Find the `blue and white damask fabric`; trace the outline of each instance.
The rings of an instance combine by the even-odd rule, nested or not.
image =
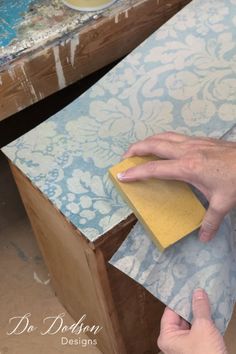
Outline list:
[[[236,30],[236,0],[195,0],[164,25],[95,85],[74,102],[42,124],[4,148],[3,151],[55,205],[89,240],[94,241],[128,216],[131,212],[116,191],[109,179],[107,172],[108,168],[119,161],[122,154],[131,143],[148,136],[166,130],[173,130],[187,134],[204,135],[220,137],[233,126],[236,114]]]
[[[203,288],[207,291],[211,303],[212,317],[216,325],[223,335],[231,318],[236,300],[236,246],[235,233],[232,227],[230,217],[227,215],[214,239],[205,244],[199,241],[197,230],[167,249],[162,253],[158,250],[147,234],[142,225],[138,222],[131,231],[127,238],[113,257],[110,262],[114,266],[138,282],[157,298],[185,319],[191,323],[192,317],[191,301],[193,290],[197,288]]]

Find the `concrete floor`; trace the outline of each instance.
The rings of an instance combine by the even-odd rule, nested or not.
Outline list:
[[[15,316],[22,316],[29,313],[31,314],[31,323],[39,329],[43,330],[42,320],[48,316],[53,316],[58,315],[66,311],[58,301],[54,293],[50,283],[50,278],[42,258],[20,199],[5,158],[0,153],[0,261],[0,278],[1,282],[0,293],[0,307],[1,311],[0,322],[0,354],[37,354],[41,353],[48,354],[58,354],[62,353],[79,354],[95,354],[101,353],[96,346],[89,345],[84,347],[81,345],[76,346],[64,345],[61,344],[61,334],[42,336],[38,330],[31,333],[25,333],[18,335],[6,335],[10,331],[15,327],[17,322],[9,323],[9,319]],[[236,311],[225,337],[228,346],[229,354],[235,354],[236,342],[235,332],[236,324]],[[72,319],[67,313],[63,322],[68,325],[73,323]],[[21,331],[25,325],[25,321],[19,329]],[[80,338],[86,340],[87,336],[80,336]]]

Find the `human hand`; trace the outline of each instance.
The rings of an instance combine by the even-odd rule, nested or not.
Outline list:
[[[212,321],[210,313],[210,306],[208,297],[205,291],[201,289],[196,289],[193,295],[192,307],[193,309],[193,323],[191,329],[189,324],[172,310],[167,307],[165,310],[161,320],[161,329],[158,341],[159,348],[166,354],[227,354],[227,350],[225,346],[223,338],[218,330]]]
[[[236,203],[236,143],[223,141],[215,139],[190,137],[180,134],[170,132],[155,135],[132,145],[130,147],[123,157],[126,158],[133,156],[143,156],[152,154],[166,160],[156,160],[127,170],[118,175],[119,181],[126,182],[150,178],[181,180],[191,184],[201,191],[205,196],[209,202],[209,206],[203,221],[199,232],[201,241],[206,242],[213,238],[224,217]]]

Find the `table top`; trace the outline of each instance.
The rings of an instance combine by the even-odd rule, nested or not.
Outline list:
[[[84,25],[97,19],[102,16],[109,16],[113,11],[119,7],[119,10],[125,6],[125,0],[120,0],[109,9],[95,12],[82,12],[73,10],[68,7],[60,0],[4,0],[0,2],[0,66],[7,64],[18,57],[18,56],[45,45],[70,33],[79,29]]]
[[[3,151],[9,158],[74,225],[91,241],[97,240],[127,217],[131,212],[114,188],[107,174],[108,168],[119,161],[122,154],[131,143],[161,131],[172,130],[188,134],[211,136],[219,138],[233,127],[236,121],[236,82],[235,77],[236,59],[236,11],[235,0],[194,0],[129,55],[83,95],[45,122],[4,148]]]

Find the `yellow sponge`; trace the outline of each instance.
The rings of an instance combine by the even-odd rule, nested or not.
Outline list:
[[[110,168],[109,173],[115,185],[131,208],[136,216],[145,227],[160,250],[162,250],[173,244],[200,226],[205,213],[205,209],[186,183],[177,181],[168,181],[157,179],[150,179],[141,181],[127,182],[128,183],[120,182],[117,178],[117,174],[127,169],[149,161],[155,159],[153,156],[147,156],[145,157],[131,157]]]

